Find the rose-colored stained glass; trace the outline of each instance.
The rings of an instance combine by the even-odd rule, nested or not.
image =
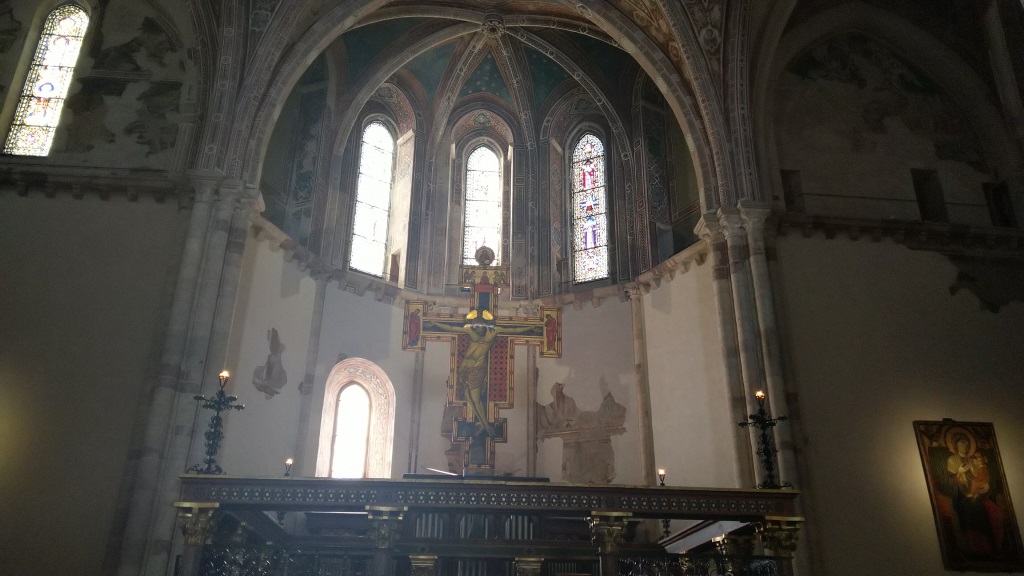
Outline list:
[[[496,255],[495,264],[501,264],[502,214],[502,195],[500,159],[492,150],[484,146],[479,146],[472,151],[467,161],[464,233],[464,264],[475,265],[475,253],[478,248],[485,245],[492,249]]]
[[[350,268],[382,278],[385,262],[395,148],[394,139],[390,131],[380,122],[372,122],[364,129],[360,153],[360,158],[350,260]]]
[[[4,148],[4,154],[39,156],[46,156],[50,149],[55,131],[71,81],[75,65],[89,21],[88,15],[79,6],[65,5],[54,9],[46,19],[43,29]]]
[[[591,133],[586,133],[580,139],[573,152],[572,161],[572,228],[574,259],[574,281],[578,283],[601,279],[608,276],[608,251],[607,228],[605,152],[603,144],[599,138]]]

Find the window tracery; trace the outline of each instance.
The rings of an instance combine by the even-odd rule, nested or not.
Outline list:
[[[355,210],[349,265],[352,269],[379,277],[383,276],[386,255],[395,158],[395,137],[381,121],[372,121],[364,129],[361,144]]]
[[[90,18],[83,9],[73,4],[66,4],[56,8],[47,16],[4,147],[4,154],[35,156],[48,155],[71,82],[76,62]]]
[[[463,244],[463,263],[467,265],[475,265],[475,251],[481,246],[485,245],[493,249],[495,254],[495,265],[501,264],[502,224],[502,198],[503,194],[500,157],[486,145],[479,145],[470,154],[467,161],[465,178],[466,184]]]
[[[573,150],[571,188],[572,218],[571,227],[573,242],[574,282],[579,283],[606,278],[609,273],[608,262],[606,173],[605,152],[603,143],[595,134],[588,132],[581,137]]]

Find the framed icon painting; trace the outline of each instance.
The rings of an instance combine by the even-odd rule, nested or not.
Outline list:
[[[1024,570],[1024,548],[1005,477],[993,425],[989,423],[973,423],[944,420],[940,421],[914,421],[914,427],[931,502],[944,565],[947,570],[1009,572]]]

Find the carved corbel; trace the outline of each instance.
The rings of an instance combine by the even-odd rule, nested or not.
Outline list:
[[[592,512],[589,522],[593,544],[597,546],[598,554],[604,556],[617,555],[625,541],[624,532],[626,521],[632,514],[628,512]]]
[[[401,525],[406,507],[374,506],[370,506],[366,508],[371,529],[368,534],[377,549],[391,549],[399,538]]]

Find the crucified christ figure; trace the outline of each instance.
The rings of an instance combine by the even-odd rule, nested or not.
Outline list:
[[[488,311],[472,310],[466,317],[465,324],[461,327],[445,325],[432,321],[426,321],[432,328],[449,332],[464,333],[469,337],[469,343],[458,369],[458,378],[464,387],[464,393],[471,416],[477,420],[477,431],[485,431],[488,437],[497,438],[497,432],[488,417],[485,395],[488,378],[487,361],[489,352],[499,335],[536,334],[543,329],[538,326],[526,326],[515,328],[496,327],[493,315]]]

